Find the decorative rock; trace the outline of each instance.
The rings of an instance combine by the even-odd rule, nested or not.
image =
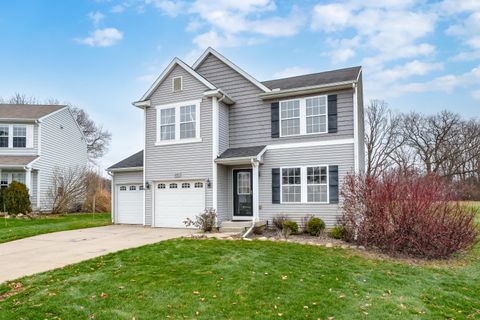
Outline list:
[[[18,213],[17,216],[19,218],[23,217],[25,215],[21,213]]]
[[[342,247],[340,248],[344,249],[348,249],[349,247],[349,245],[344,244],[340,246]]]
[[[350,245],[350,249],[358,249],[356,245]]]
[[[363,246],[358,246],[358,249],[362,250],[366,250],[367,249]]]
[[[326,243],[325,247],[326,246],[328,248],[332,248],[333,246],[333,244],[331,243]]]
[[[264,236],[260,237],[259,236],[258,240],[263,241],[269,240],[268,239],[268,238]]]

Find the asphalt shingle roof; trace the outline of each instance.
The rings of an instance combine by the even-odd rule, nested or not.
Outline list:
[[[260,146],[243,147],[237,148],[232,148],[228,149],[222,153],[219,157],[219,159],[235,158],[242,157],[253,157],[258,155],[265,147],[265,144]]]
[[[127,158],[113,165],[106,170],[108,170],[112,169],[129,168],[143,167],[143,150],[142,150]]]
[[[19,104],[0,104],[0,119],[15,119],[32,120],[36,120],[41,118],[51,113],[66,107],[63,105],[41,105]]]
[[[28,165],[30,163],[34,160],[38,158],[38,156],[0,156],[0,166],[13,166],[17,165],[20,166]]]
[[[266,81],[262,82],[265,86],[271,89],[278,89],[282,90],[300,88],[320,85],[324,85],[332,83],[342,82],[349,81],[353,81],[357,79],[361,68],[360,66],[317,73],[298,76]]]

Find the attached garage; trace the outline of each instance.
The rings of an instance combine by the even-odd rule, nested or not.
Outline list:
[[[143,197],[144,189],[142,184],[125,184],[116,186],[117,202],[116,206],[117,210],[117,216],[115,222],[121,224],[143,224]]]
[[[160,182],[155,184],[154,203],[154,227],[162,227],[185,228],[184,220],[188,217],[192,219],[205,209],[205,185],[204,181],[172,181],[168,182]]]

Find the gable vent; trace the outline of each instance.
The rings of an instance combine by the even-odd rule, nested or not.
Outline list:
[[[173,91],[174,92],[182,91],[183,89],[183,84],[182,77],[174,77],[172,81]]]

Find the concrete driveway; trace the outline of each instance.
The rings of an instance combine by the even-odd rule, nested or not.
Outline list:
[[[0,244],[0,283],[28,275],[46,271],[110,253],[126,249],[193,234],[197,230],[155,228],[136,226],[113,225],[111,226],[99,227],[51,233]]]

